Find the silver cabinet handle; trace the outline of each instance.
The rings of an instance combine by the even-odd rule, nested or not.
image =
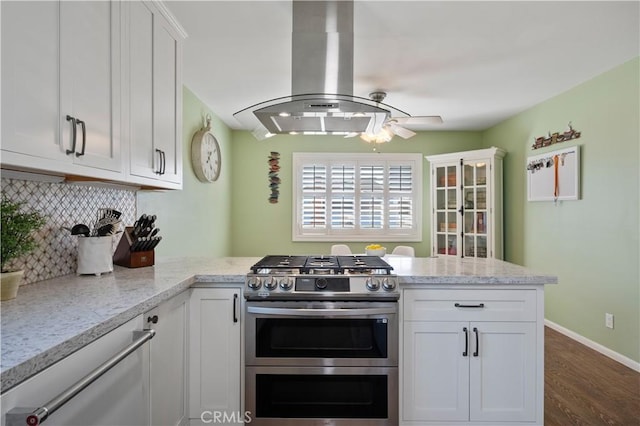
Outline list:
[[[259,307],[252,306],[247,308],[247,312],[250,313],[270,315],[281,315],[305,317],[314,316],[359,316],[366,315],[389,314],[395,314],[396,310],[392,308],[378,308],[352,309],[348,308],[342,309],[310,309],[302,308],[298,309],[294,308],[281,308]]]
[[[155,336],[155,330],[149,329],[150,330],[138,331],[133,332],[134,341],[125,348],[54,398],[39,408],[17,407],[13,408],[6,413],[5,422],[6,426],[34,426],[42,424],[50,415],[56,411],[91,384],[141,346]]]

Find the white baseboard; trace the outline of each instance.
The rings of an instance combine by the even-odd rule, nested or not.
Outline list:
[[[559,325],[549,320],[545,319],[544,322],[546,326],[557,331],[566,336],[620,363],[640,373],[640,363],[633,360],[606,347],[583,336],[577,333]]]

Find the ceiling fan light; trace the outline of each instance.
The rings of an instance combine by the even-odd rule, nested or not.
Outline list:
[[[362,133],[360,136],[361,139],[369,143],[378,144],[389,142],[393,139],[393,135],[388,129],[384,128],[376,133]]]

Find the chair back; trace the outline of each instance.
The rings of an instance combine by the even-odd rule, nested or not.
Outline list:
[[[415,257],[415,251],[413,247],[409,246],[396,246],[393,250],[391,254],[398,255],[402,255],[411,257]]]
[[[332,245],[331,250],[331,255],[342,255],[344,256],[348,255],[352,255],[351,249],[347,245],[343,244],[335,244],[337,245]]]

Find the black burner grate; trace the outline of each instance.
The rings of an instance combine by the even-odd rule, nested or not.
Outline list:
[[[343,274],[347,272],[364,274],[369,273],[374,273],[378,274],[383,273],[390,274],[393,269],[388,263],[379,257],[375,256],[325,256],[321,255],[309,256],[295,256],[271,255],[266,256],[251,267],[252,273],[259,273],[260,271],[269,270],[269,273],[277,273],[278,270],[283,270],[292,271],[292,273],[309,274]]]

